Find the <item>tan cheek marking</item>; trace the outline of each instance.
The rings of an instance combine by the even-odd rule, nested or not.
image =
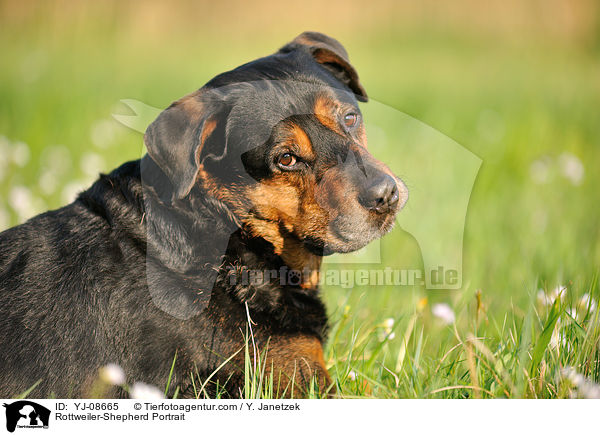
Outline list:
[[[339,125],[336,121],[336,113],[337,105],[333,99],[327,96],[323,95],[318,95],[315,101],[314,108],[314,113],[318,121],[323,125],[331,130],[343,135],[344,133]]]
[[[281,255],[284,248],[284,237],[281,233],[280,225],[284,226],[287,231],[293,232],[294,220],[297,216],[300,203],[296,189],[291,186],[283,184],[281,180],[276,179],[259,183],[245,190],[242,194],[248,201],[247,210],[241,210],[241,219],[248,226],[251,233],[255,236],[261,237],[273,244],[276,255]]]
[[[278,178],[267,181],[263,181],[248,189],[246,193],[252,206],[256,208],[258,212],[264,213],[264,217],[271,219],[280,219],[283,221],[288,221],[293,219],[297,216],[300,205],[300,199],[296,188],[290,185],[282,183]]]
[[[286,265],[291,269],[302,272],[301,288],[314,288],[318,287],[321,258],[307,251],[300,241],[281,232],[282,225],[288,233],[294,233],[298,231],[297,225],[306,225],[307,221],[312,221],[315,215],[306,212],[306,198],[302,199],[299,195],[297,188],[289,185],[283,184],[278,180],[273,180],[269,182],[264,182],[251,189],[247,195],[255,209],[253,213],[248,215],[245,221],[254,235],[262,237],[273,244],[276,254],[280,255]],[[255,213],[261,216],[258,219]],[[303,214],[299,215],[302,208]]]
[[[275,255],[282,255],[284,244],[284,238],[277,223],[278,222],[269,221],[253,218],[252,217],[245,220],[245,222],[249,229],[251,236],[260,237],[273,244]]]

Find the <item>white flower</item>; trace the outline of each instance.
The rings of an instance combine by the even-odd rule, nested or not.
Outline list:
[[[352,369],[348,374],[347,376],[350,381],[355,381],[357,376],[356,375],[356,374]]]
[[[551,294],[552,299],[553,303],[558,297],[562,301],[564,301],[565,297],[566,297],[567,287],[562,285],[559,285],[553,290]]]
[[[116,141],[117,137],[117,133],[116,126],[114,121],[105,119],[100,120],[95,122],[92,126],[90,134],[91,140],[93,144],[100,148],[106,148],[112,145]]]
[[[584,293],[578,301],[575,307],[568,308],[566,311],[570,316],[579,321],[583,319],[588,312],[588,309],[590,314],[596,310],[597,304],[595,300],[591,298],[590,293]]]
[[[392,318],[388,318],[384,320],[383,325],[386,330],[390,330],[393,328],[394,324],[394,319]]]
[[[9,195],[8,201],[10,206],[16,211],[23,210],[27,208],[32,201],[32,195],[30,190],[26,186],[17,185],[10,190]]]
[[[567,314],[573,318],[574,319],[578,319],[579,316],[578,315],[577,309],[571,307],[566,309]]]
[[[581,384],[585,379],[582,374],[577,373],[577,372],[574,368],[567,366],[561,370],[561,374],[563,378],[567,379],[575,386],[577,386]]]
[[[39,176],[38,185],[40,189],[45,195],[49,195],[53,194],[56,190],[58,186],[58,178],[54,170],[44,170]]]
[[[99,373],[100,379],[106,383],[113,385],[121,385],[125,384],[126,380],[125,374],[123,370],[118,364],[111,363],[99,369]]]
[[[585,293],[579,300],[578,305],[582,310],[588,310],[589,307],[589,312],[592,313],[596,310],[597,306],[597,304],[595,300],[591,298],[590,294],[589,293]]]
[[[553,304],[558,297],[561,301],[565,300],[567,288],[564,286],[560,285],[556,287],[548,294],[542,289],[539,289],[537,295],[537,299],[540,304],[548,306]]]
[[[392,332],[394,324],[394,318],[386,318],[381,324],[377,331],[378,335],[379,341],[392,340],[396,335]]]
[[[34,198],[30,190],[26,186],[16,185],[9,191],[8,202],[10,206],[16,213],[18,215],[19,221],[23,222],[36,214],[39,208],[43,206],[38,198]]]
[[[559,166],[561,174],[570,181],[574,185],[580,185],[583,179],[585,170],[583,164],[580,159],[576,156],[570,153],[565,152],[560,155],[558,159]]]
[[[24,167],[28,162],[30,158],[30,151],[28,145],[22,142],[18,142],[13,144],[12,149],[12,159],[15,164],[20,167]]]
[[[537,296],[537,300],[540,305],[548,305],[551,303],[549,298],[546,294],[546,292],[542,289],[538,289]]]
[[[588,379],[571,367],[566,367],[561,370],[561,376],[568,381],[576,388],[575,397],[578,397],[588,399],[600,399],[600,385]]]
[[[83,172],[90,177],[96,178],[99,174],[104,168],[105,164],[103,158],[99,155],[95,153],[87,153],[82,156],[80,163],[80,166]]]
[[[455,322],[455,315],[453,310],[448,304],[444,303],[437,303],[432,306],[432,314],[446,324],[451,324]]]
[[[145,400],[155,400],[164,399],[164,395],[157,387],[141,382],[137,382],[130,388],[129,394],[132,399]]]
[[[572,346],[565,335],[563,325],[563,318],[564,317],[560,316],[557,321],[552,333],[549,345],[550,345],[550,348],[558,350],[557,352],[563,351],[569,354],[572,350]],[[576,313],[572,313],[567,310],[570,315],[576,315]]]

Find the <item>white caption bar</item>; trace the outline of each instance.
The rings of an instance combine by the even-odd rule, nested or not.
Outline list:
[[[441,434],[490,433],[494,434],[527,433],[574,433],[579,430],[596,429],[598,401],[590,400],[397,400],[152,400],[19,400],[0,400],[6,406],[0,409],[0,433],[31,434],[133,434],[137,433],[160,434],[183,430],[198,433],[241,433],[279,434],[302,433],[312,434],[361,433]]]

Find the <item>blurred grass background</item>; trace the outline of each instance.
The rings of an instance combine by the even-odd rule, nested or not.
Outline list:
[[[400,338],[379,340],[377,333],[383,320],[391,317],[405,338],[409,360],[424,354],[434,361],[458,339],[428,314],[418,314],[422,341],[415,337],[418,327],[409,328],[413,313],[430,313],[428,307],[441,300],[457,312],[456,325],[471,329],[476,291],[481,290],[475,314],[484,315],[489,337],[501,344],[506,337],[499,326],[513,318],[515,333],[529,320],[531,335],[544,328],[544,315],[534,301],[539,289],[545,294],[564,285],[572,306],[583,293],[597,299],[596,281],[600,264],[600,124],[600,4],[592,0],[409,2],[310,1],[289,3],[258,0],[225,2],[92,1],[0,2],[0,230],[23,221],[36,213],[68,203],[101,172],[143,154],[142,136],[113,121],[111,113],[128,113],[118,100],[131,98],[159,108],[196,89],[217,74],[275,50],[304,30],[317,30],[334,36],[345,45],[370,97],[426,123],[461,144],[483,160],[470,202],[465,229],[463,291],[428,292],[420,288],[328,288],[324,292],[334,323],[346,325],[326,350],[340,377],[346,376],[351,364],[340,366],[342,348],[348,354],[355,327],[370,332],[360,354],[352,357],[363,362],[379,355],[364,371],[379,369],[379,382],[396,382],[383,369],[387,357],[396,360],[404,345]],[[409,268],[422,266],[417,242],[398,228],[382,241],[384,265]],[[556,360],[556,370],[592,355],[586,374],[599,381],[597,323],[587,327],[585,350],[572,347],[573,360]],[[433,391],[421,385],[417,390],[397,390],[396,395],[422,397]],[[391,149],[377,151],[383,161],[402,161]],[[428,370],[418,365],[415,374],[423,383]]]

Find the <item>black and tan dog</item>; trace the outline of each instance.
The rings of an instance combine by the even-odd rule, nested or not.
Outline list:
[[[71,205],[43,214],[0,234],[0,397],[17,395],[41,380],[29,397],[80,397],[88,394],[101,366],[116,362],[126,371],[128,383],[139,381],[164,386],[176,353],[171,392],[178,387],[184,396],[192,396],[191,374],[224,388],[228,396],[238,397],[243,383],[244,341],[252,332],[251,355],[256,347],[266,355],[266,372],[274,374],[276,394],[301,394],[306,381],[316,378],[321,391],[332,391],[322,352],[327,320],[317,286],[322,255],[357,250],[391,229],[397,212],[407,200],[406,186],[369,153],[358,103],[368,99],[344,48],[337,41],[320,33],[306,32],[274,54],[217,76],[199,90],[171,104],[149,127],[144,138],[149,154],[102,176]],[[119,396],[125,393],[117,387],[109,394]]]

